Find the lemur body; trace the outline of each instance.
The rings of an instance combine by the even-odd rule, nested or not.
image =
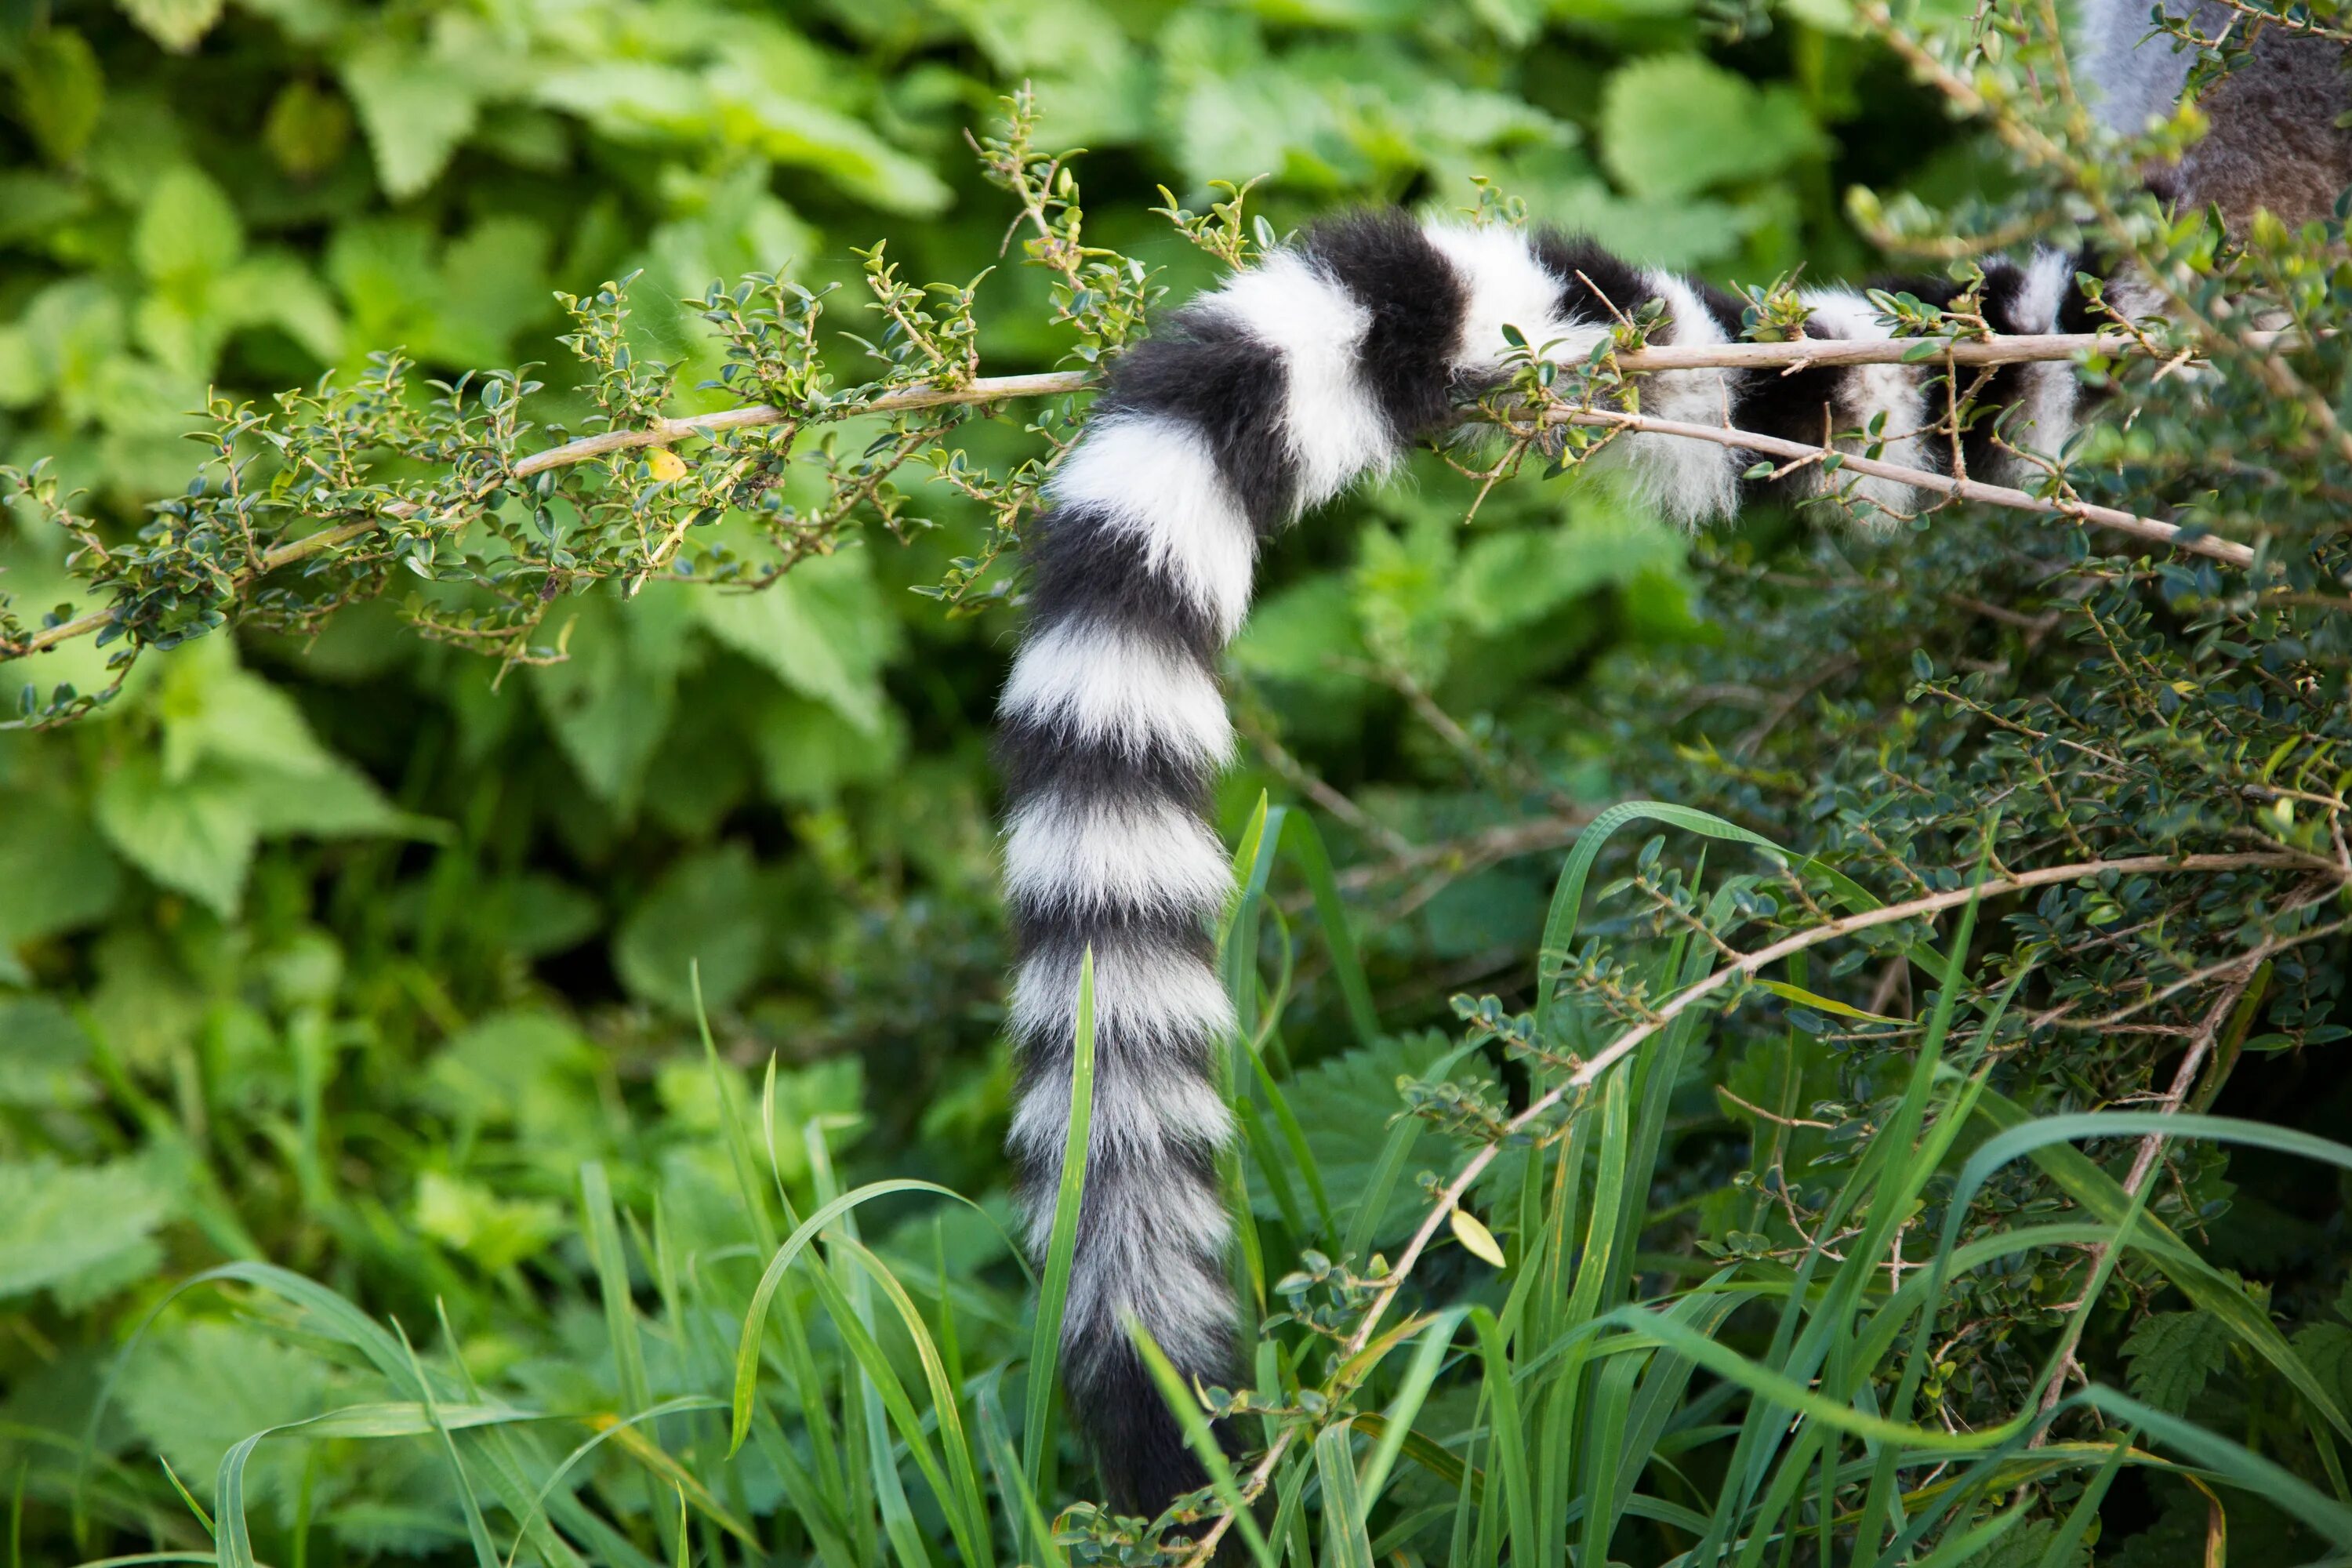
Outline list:
[[[1064,1377],[1116,1507],[1150,1511],[1203,1479],[1125,1331],[1129,1318],[1150,1332],[1187,1379],[1231,1383],[1237,1370],[1226,1258],[1231,1229],[1215,1168],[1233,1131],[1213,1067],[1234,1024],[1208,934],[1233,888],[1226,851],[1203,814],[1208,790],[1234,744],[1217,676],[1221,651],[1244,621],[1262,542],[1362,478],[1385,471],[1504,365],[1507,323],[1558,358],[1573,361],[1654,298],[1667,314],[1653,342],[1717,345],[1741,336],[1739,306],[1717,289],[1553,235],[1416,221],[1390,212],[1334,218],[1189,305],[1112,367],[1087,432],[1058,467],[1033,542],[1030,623],[1003,698],[1001,749],[1011,805],[1004,858],[1019,958],[1010,1023],[1020,1049],[1019,1102],[1011,1141],[1042,1254],[1065,1145],[1080,957],[1093,952],[1097,1035],[1091,1145],[1063,1341]],[[2322,183],[2352,178],[2351,140],[2329,124],[2346,92],[2331,49],[2264,47],[2230,88],[2249,111],[2215,131],[2184,169],[2184,197],[2307,216]],[[1948,463],[1918,368],[1874,365],[1780,373],[1693,370],[1651,374],[1640,388],[1644,414],[1804,440],[1864,429],[1882,412],[1892,460],[1931,469]],[[2078,57],[2116,123],[2134,127],[2168,105],[2185,73],[2161,39],[2142,48],[2143,0],[2095,0]],[[1735,511],[1753,458],[1719,446],[1636,433],[1608,450],[1664,515],[1695,525]],[[1982,314],[2005,334],[2084,331],[2094,324],[2066,255],[1987,263]],[[2005,408],[2011,440],[2054,453],[2074,427],[2077,382],[2068,364],[2005,366],[1979,393]],[[1814,336],[1876,340],[1890,333],[1859,291],[1822,288],[1805,293]],[[2017,479],[2016,460],[1977,429],[1963,454],[1972,474]],[[1908,488],[1869,479],[1862,499],[1904,510]],[[2310,80],[2313,55],[2326,81],[2291,116],[2279,108]],[[1941,304],[1954,286],[1927,280],[1911,291]]]

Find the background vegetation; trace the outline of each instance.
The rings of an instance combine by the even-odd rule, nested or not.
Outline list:
[[[2200,1562],[2305,1562],[2343,1544],[2352,1365],[2341,1160],[2284,1140],[2341,1128],[2342,659],[2340,363],[2318,347],[2163,383],[2101,363],[2141,416],[2079,454],[2085,492],[2265,545],[2257,574],[2105,557],[2064,526],[1965,513],[1878,545],[1776,511],[1696,546],[1583,476],[1479,487],[1433,457],[1286,540],[1230,670],[1249,746],[1222,800],[1255,887],[1228,940],[1258,1047],[1241,1066],[1260,1405],[1236,1426],[1290,1444],[1265,1529],[1299,1561],[1654,1562],[1736,1542],[1747,1561]],[[982,496],[907,468],[853,514],[871,419],[816,464],[736,477],[686,580],[555,584],[552,552],[631,517],[701,512],[635,454],[511,549],[550,552],[545,595],[434,549],[362,548],[226,631],[203,574],[159,582],[124,685],[91,637],[10,666],[34,683],[0,748],[0,1439],[14,1563],[176,1552],[226,1563],[1143,1560],[1151,1537],[1064,1507],[1089,1486],[1029,1384],[1032,1288],[1001,1241],[1007,1089],[986,727],[1016,615],[1017,560]],[[1749,282],[1874,269],[1880,242],[1958,226],[2065,236],[2129,193],[1966,120],[1834,0],[1751,12],[1655,0],[671,3],[15,2],[0,6],[0,460],[48,469],[116,552],[163,500],[160,573],[231,538],[239,512],[205,406],[416,364],[398,398],[298,405],[289,428],[412,417],[438,377],[540,362],[533,430],[722,406],[744,342],[709,286],[762,270],[844,286],[820,331],[837,380],[926,373],[862,310],[877,238],[907,279],[971,279],[1020,217],[962,139],[1034,79],[1048,146],[1085,145],[1086,234],[1180,298],[1215,270],[1153,207],[1241,179],[1275,232],[1347,200],[1475,206],[1478,177],[1631,256]],[[1589,1069],[1664,994],[1818,921],[2042,866],[2189,852],[2251,858],[2197,878],[2109,873],[1934,920],[1888,921],[1756,988],[1736,979],[1614,1075]],[[2195,301],[2251,290],[2319,335],[2345,298],[2323,236],[2267,235],[2251,258],[2137,209],[2104,234],[2182,260]],[[1119,328],[1013,250],[963,304],[990,374],[1084,365]],[[94,609],[53,517],[22,498],[0,551],[19,636]],[[2141,1160],[2141,1125],[2055,1123],[2035,1163],[1965,1157],[2027,1117],[2154,1106],[2269,1124]],[[1435,1189],[1483,1147],[1466,1225],[1438,1231],[1370,1367],[1337,1358]],[[791,1268],[746,1335],[762,1262],[814,1207],[878,1179],[936,1181],[981,1205],[886,1190]],[[944,432],[1003,479],[1075,410],[1066,402]],[[1969,61],[2011,84],[2035,62],[2032,11],[1978,10]],[[1664,855],[1596,811],[1641,795],[1705,805]],[[2069,1352],[2112,1396],[2072,1396],[2042,1447],[2001,1425],[2061,1384]],[[432,427],[368,482],[430,486]],[[1701,840],[1728,819],[1813,861]],[[793,567],[756,595],[709,585],[777,557]],[[2078,131],[2029,97],[2017,124]]]

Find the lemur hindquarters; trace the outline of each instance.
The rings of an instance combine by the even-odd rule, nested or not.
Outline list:
[[[1039,1253],[1049,1230],[1066,1129],[1080,958],[1094,952],[1097,1064],[1087,1177],[1062,1345],[1066,1382],[1115,1508],[1150,1512],[1205,1479],[1130,1343],[1122,1320],[1132,1315],[1190,1380],[1230,1383],[1237,1372],[1226,1259],[1231,1227],[1215,1172],[1232,1124],[1215,1088],[1214,1056],[1234,1026],[1208,933],[1233,889],[1226,852],[1203,813],[1209,785],[1234,746],[1217,674],[1220,653],[1244,619],[1259,542],[1366,475],[1385,470],[1504,364],[1506,323],[1559,358],[1576,358],[1654,298],[1667,310],[1654,342],[1711,345],[1740,337],[1738,302],[1694,279],[1631,267],[1593,246],[1548,234],[1418,223],[1392,212],[1333,218],[1190,305],[1111,367],[1088,430],[1061,462],[1030,549],[1030,621],[1003,700],[1000,749],[1011,803],[1004,855],[1018,960],[1010,1025],[1021,1051],[1013,1142]],[[1923,468],[1946,463],[1918,369],[1879,364],[1780,374],[1690,370],[1644,379],[1644,413],[1814,442],[1885,416],[1890,458]],[[2191,201],[2209,174],[2233,205],[2299,203],[2352,142],[2330,125],[2342,81],[2334,78],[2294,149],[2275,116],[2256,114],[2210,138],[2185,168]],[[1750,456],[1696,441],[1630,434],[1607,450],[1665,515],[1696,524],[1738,508]],[[1981,310],[2002,333],[2085,331],[2093,324],[2069,257],[2046,251],[2027,262],[1989,261]],[[2078,390],[2070,365],[2005,366],[1979,387],[2015,440],[2054,453],[2074,426]],[[2143,115],[2181,82],[2168,63],[2094,37],[2084,53],[2095,88]],[[1807,290],[1813,335],[1885,339],[1889,330],[1856,290]],[[2300,51],[2260,50],[2239,95],[2269,104],[2303,75]],[[2022,478],[1979,426],[1965,453],[1971,474]],[[1873,479],[1860,494],[1889,510],[1909,505],[1908,488]],[[2093,0],[2118,37],[2140,0]],[[1908,285],[1922,300],[1948,302],[1954,286],[1931,279]]]

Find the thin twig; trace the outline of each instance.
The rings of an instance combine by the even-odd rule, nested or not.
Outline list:
[[[2092,524],[2188,553],[2202,555],[2242,568],[2252,566],[2255,552],[2246,545],[2209,536],[2183,537],[2186,531],[2174,524],[2084,502],[2048,500],[2020,489],[1902,466],[1857,455],[1839,453],[1841,470],[1885,479],[1961,500]],[[1825,455],[1827,448],[1727,426],[1703,426],[1605,409],[1584,409],[1555,416],[1567,423],[1702,440],[1769,457],[1811,460]]]
[[[2255,969],[2255,954],[2243,955],[2242,974],[2223,987],[2195,1034],[2166,1093],[2155,1107],[2158,1114],[2169,1115],[2180,1110],[2219,1034],[2250,988]],[[2046,1416],[2062,1396],[2069,1370],[2079,1370],[2074,1358],[2092,1305],[2087,1292],[2097,1279],[2112,1244],[2100,1240],[2085,1248],[2089,1264],[2084,1296],[2071,1305],[2054,1367],[2038,1402],[2038,1413]],[[2123,1188],[2126,1203],[2136,1200],[2147,1181],[2165,1140],[2165,1133],[2152,1132],[2143,1136]],[[2052,1428],[2045,1421],[2029,1439],[2028,1447],[2042,1447]]]
[[[1652,346],[1615,356],[1617,369],[1628,374],[1706,368],[1748,369],[1910,363],[1923,339],[1808,340],[1790,342]],[[2209,538],[2179,543],[2176,527],[2105,508],[2048,501],[2006,487],[1991,486],[1846,455],[1843,467],[1966,500],[2090,522],[2242,566],[2252,561],[2247,547]],[[669,446],[729,431],[765,427],[808,417],[808,410],[754,405],[693,416],[661,419],[642,427],[607,431],[542,450],[517,461],[510,473],[518,479],[623,451]],[[913,386],[824,411],[835,416],[881,415],[1066,395],[1086,390],[1094,380],[1090,372],[1065,371],[1022,375],[972,378],[961,384]],[[2055,362],[2089,353],[2145,353],[2146,348],[2123,332],[2021,334],[1950,342],[1939,351],[1936,362],[1976,365]],[[1577,422],[1678,435],[1799,460],[1819,458],[1822,449],[1749,433],[1595,411],[1578,416]],[[240,584],[366,534],[381,524],[373,518],[328,528],[264,552],[256,567],[236,578]],[[36,654],[102,628],[115,618],[110,606],[37,632],[7,656]],[[395,502],[380,509],[380,517],[400,520],[416,515],[415,503]]]

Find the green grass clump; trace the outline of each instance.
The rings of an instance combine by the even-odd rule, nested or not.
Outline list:
[[[2254,1508],[2305,1562],[2352,1542],[2337,1444],[2352,1437],[2324,1334],[2284,1338],[2250,1286],[2212,1264],[2085,1147],[2128,1148],[2141,1137],[2221,1142],[2347,1171],[2352,1146],[2284,1128],[2178,1110],[2027,1117],[1990,1085],[2022,975],[1987,987],[1969,978],[1980,899],[1967,896],[1944,932],[1704,813],[1632,805],[1598,821],[1562,875],[1547,961],[1571,973],[1551,1010],[1506,1018],[1465,997],[1466,1036],[1394,1083],[1395,1114],[1355,1128],[1370,1184],[1330,1181],[1317,1081],[1352,1055],[1301,1071],[1277,1049],[1293,959],[1272,873],[1288,848],[1343,973],[1355,963],[1311,824],[1262,808],[1243,842],[1243,892],[1225,928],[1226,970],[1249,1003],[1230,1087],[1244,1137],[1232,1173],[1249,1235],[1236,1265],[1261,1328],[1242,1387],[1192,1390],[1146,1344],[1215,1482],[1160,1521],[1114,1519],[1084,1503],[1086,1462],[1060,1427],[1050,1368],[1074,1244],[1083,1169],[1067,1163],[1040,1282],[1002,1232],[1006,1215],[920,1179],[841,1184],[823,1111],[794,1123],[789,1079],[771,1059],[755,1105],[704,1026],[709,1138],[673,1155],[708,1167],[701,1188],[665,1186],[652,1171],[586,1162],[551,1289],[502,1286],[405,1314],[368,1312],[331,1284],[258,1260],[213,1267],[168,1289],[113,1356],[81,1441],[25,1450],[16,1506],[69,1507],[86,1540],[147,1533],[153,1548],[92,1561],[258,1564],[351,1560],[369,1526],[434,1561],[561,1565],[1055,1563],[1190,1560],[1224,1531],[1263,1568],[1417,1563],[2077,1563],[2121,1476],[2177,1476],[2228,1511]],[[1790,876],[1879,924],[1935,983],[1928,1009],[1890,1053],[1901,1080],[1867,1142],[1804,1195],[1775,1189],[1824,1123],[1764,1110],[1736,1193],[1753,1219],[1726,1249],[1659,1205],[1675,1110],[1720,1015],[1677,998],[1728,994],[1762,966],[1723,940],[1760,887]],[[2067,1391],[1968,1426],[1941,1418],[1955,1282],[2054,1248],[2095,1260],[2072,1315],[2095,1315],[2111,1281],[2185,1297],[2282,1418],[2252,1441],[2189,1418],[2151,1367],[2065,1389],[2076,1332],[2048,1335],[2031,1386]],[[1717,877],[1698,928],[1632,942],[1604,992],[1594,944],[1575,948],[1585,878],[1615,831],[1646,816],[1760,849],[1767,870]],[[209,1477],[183,1476],[106,1438],[151,1380],[257,1384],[298,1366],[317,1406],[237,1436]],[[1071,1152],[1083,1150],[1095,1070],[1091,963],[1082,973]],[[2066,1202],[2005,1215],[1986,1209],[1988,1187],[2029,1163]],[[1758,1071],[1796,1086],[1819,1042],[1790,1027]],[[1402,1227],[1388,1217],[1403,1149],[1429,1165]],[[1820,1004],[1796,961],[1773,994]],[[669,1206],[687,1190],[724,1200],[694,1216]],[[1642,994],[1630,1030],[1605,1002]]]

